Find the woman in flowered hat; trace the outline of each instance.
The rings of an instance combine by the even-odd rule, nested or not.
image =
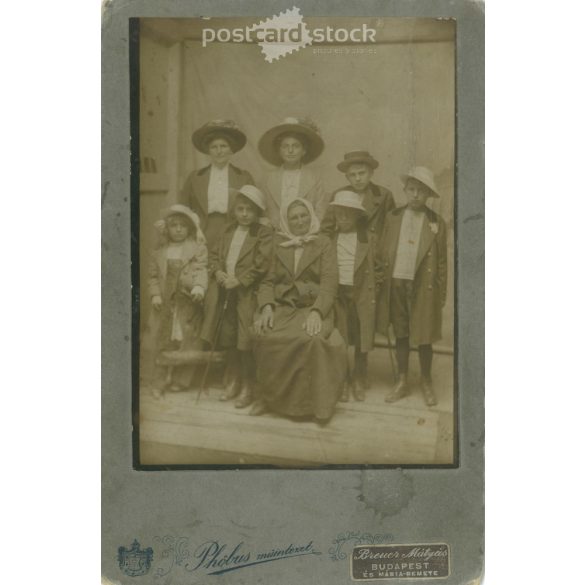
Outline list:
[[[262,184],[263,191],[267,194],[267,215],[275,229],[279,228],[281,207],[286,207],[293,199],[300,198],[309,200],[320,220],[324,216],[328,202],[320,176],[307,166],[321,155],[324,148],[324,143],[316,125],[308,119],[286,118],[283,122],[265,132],[259,142],[259,151],[263,158],[277,168],[268,174]]]
[[[198,214],[210,250],[214,248],[218,238],[228,221],[228,214],[233,204],[233,192],[245,185],[254,185],[254,181],[250,173],[230,163],[232,156],[243,148],[247,141],[246,137],[233,120],[213,120],[192,133],[192,141],[196,149],[210,157],[211,164],[191,173],[186,180],[180,195],[179,202],[189,207]]]
[[[328,237],[319,233],[320,223],[309,201],[297,198],[281,210],[281,229],[275,237],[271,268],[258,289],[257,303],[260,313],[254,324],[254,336],[252,344],[257,366],[257,400],[251,410],[250,415],[259,415],[269,411],[293,417],[313,416],[321,426],[330,420],[341,392],[347,366],[346,347],[339,331],[335,329],[333,308],[338,286],[338,271],[334,248]]]

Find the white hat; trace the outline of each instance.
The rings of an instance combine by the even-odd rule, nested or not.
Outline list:
[[[237,194],[238,193],[246,197],[250,200],[263,211],[266,211],[266,206],[265,197],[263,193],[256,187],[252,185],[245,185],[240,188],[235,190]]]
[[[156,228],[160,231],[164,230],[165,220],[172,215],[181,215],[187,218],[194,226],[196,235],[196,240],[201,243],[205,243],[206,241],[205,237],[201,229],[199,216],[188,207],[181,204],[175,204],[164,210],[161,215],[162,219],[154,223]]]
[[[401,179],[405,185],[409,178],[412,178],[420,182],[429,188],[432,192],[432,197],[440,197],[436,187],[433,172],[426,167],[418,166],[412,168],[407,174],[401,175]]]
[[[360,195],[355,192],[347,190],[337,191],[334,198],[329,204],[342,207],[347,207],[359,210],[363,212],[367,212],[366,211],[362,204]]]
[[[198,215],[193,211],[189,208],[181,204],[174,204],[168,208],[163,211],[162,215],[163,219],[165,219],[172,215],[176,215],[177,214],[186,216],[191,222],[197,230],[200,230],[200,220]]]

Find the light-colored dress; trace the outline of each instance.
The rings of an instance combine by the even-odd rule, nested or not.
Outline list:
[[[320,176],[308,167],[302,166],[298,171],[286,171],[281,167],[268,173],[260,188],[266,193],[267,205],[267,216],[274,228],[278,230],[280,226],[281,208],[286,208],[290,202],[296,198],[308,200],[311,204],[319,220],[323,218],[330,198],[325,192]]]

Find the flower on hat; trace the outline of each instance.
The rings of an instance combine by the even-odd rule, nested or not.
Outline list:
[[[157,220],[154,224],[155,229],[160,232],[163,233],[166,227],[166,223],[164,219],[159,219],[161,220]]]
[[[309,117],[299,118],[299,123],[308,127],[318,134],[320,134],[320,130],[316,123],[310,118]]]

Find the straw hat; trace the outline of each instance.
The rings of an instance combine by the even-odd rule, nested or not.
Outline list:
[[[360,211],[365,213],[366,211],[362,204],[360,195],[352,191],[343,190],[337,192],[332,200],[329,205],[351,208],[356,209]]]
[[[431,191],[431,195],[438,198],[439,194],[436,187],[433,172],[426,167],[418,166],[414,167],[406,174],[401,175],[401,179],[405,185],[409,177],[416,180],[428,187]]]
[[[344,173],[346,173],[349,167],[353,164],[364,164],[368,165],[372,169],[376,169],[379,165],[378,161],[372,157],[372,155],[367,151],[352,151],[344,154],[344,160],[337,165],[338,170]]]
[[[265,197],[263,193],[256,187],[252,185],[245,185],[240,188],[232,190],[236,193],[243,195],[251,201],[258,207],[263,211],[266,211],[266,206]]]
[[[208,150],[209,142],[217,135],[218,138],[223,137],[229,142],[233,153],[237,152],[243,148],[247,141],[245,134],[241,131],[233,120],[224,120],[218,119],[207,123],[195,131],[192,136],[192,142],[197,149],[204,154],[208,154]]]
[[[173,215],[181,215],[186,217],[193,225],[197,231],[200,231],[200,219],[198,215],[189,208],[181,204],[174,204],[162,212],[162,218],[163,220]]]
[[[304,137],[307,145],[307,151],[302,161],[305,165],[313,161],[319,157],[324,148],[324,142],[316,125],[308,119],[301,119],[289,117],[284,119],[282,123],[266,131],[259,141],[258,149],[263,158],[275,166],[280,166],[282,162],[279,152],[276,148],[275,141],[284,134],[292,133],[300,135]]]

